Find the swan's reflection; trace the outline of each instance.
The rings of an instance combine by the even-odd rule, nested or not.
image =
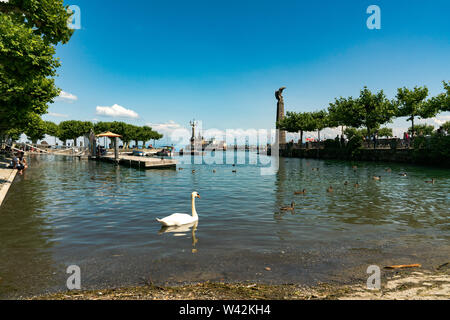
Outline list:
[[[192,223],[179,226],[162,226],[158,233],[158,234],[169,233],[174,233],[174,236],[180,236],[185,235],[184,232],[189,232],[192,227],[191,233],[192,237],[192,253],[196,253],[197,251],[198,250],[194,247],[198,241],[195,234],[198,225],[198,221],[196,221]]]

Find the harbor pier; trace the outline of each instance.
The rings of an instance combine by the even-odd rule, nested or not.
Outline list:
[[[176,169],[177,161],[173,159],[156,158],[148,157],[137,156],[125,155],[121,155],[116,159],[113,153],[112,155],[107,155],[95,158],[100,161],[110,162],[131,167],[146,169]]]

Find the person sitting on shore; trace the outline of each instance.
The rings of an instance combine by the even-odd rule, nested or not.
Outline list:
[[[19,164],[23,166],[23,170],[26,170],[28,167],[27,161],[25,157],[22,157],[22,158],[19,163]]]
[[[19,159],[15,154],[12,159],[11,165],[12,169],[16,169],[20,175],[22,174],[25,167],[23,163],[20,162],[22,161],[19,154]]]
[[[18,164],[19,164],[19,161],[15,154],[13,153],[12,155],[12,159],[10,164],[10,168],[15,169],[16,169]]]
[[[18,170],[18,174],[21,175],[22,175],[24,170],[28,168],[27,162],[25,158],[24,159],[24,154],[25,153],[21,152],[18,158],[16,157],[13,158],[14,168]]]

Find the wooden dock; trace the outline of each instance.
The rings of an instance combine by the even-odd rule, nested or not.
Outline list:
[[[169,168],[176,169],[177,161],[173,159],[165,159],[148,157],[136,156],[124,155],[120,155],[118,162],[121,165],[145,169],[171,169]],[[110,162],[115,163],[116,161],[113,155],[108,155],[97,158],[98,160]]]

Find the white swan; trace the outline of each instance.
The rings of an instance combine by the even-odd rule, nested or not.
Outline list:
[[[200,198],[200,196],[198,192],[192,192],[191,197],[192,215],[179,213],[175,213],[162,219],[160,219],[156,218],[156,220],[162,224],[164,226],[179,226],[191,223],[198,221],[198,216],[195,207],[195,198]]]

